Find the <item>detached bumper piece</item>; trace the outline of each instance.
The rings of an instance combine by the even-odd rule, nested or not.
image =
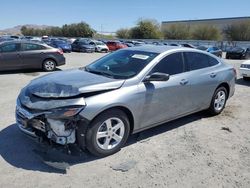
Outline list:
[[[30,136],[35,137],[46,137],[54,142],[58,144],[64,145],[71,144],[76,142],[76,126],[77,122],[72,119],[51,119],[46,117],[46,113],[31,113],[25,109],[21,107],[17,106],[16,111],[16,121],[18,126],[21,131]]]

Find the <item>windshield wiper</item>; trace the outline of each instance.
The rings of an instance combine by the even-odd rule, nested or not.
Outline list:
[[[107,72],[99,71],[90,69],[86,67],[85,66],[85,71],[96,74],[101,75],[107,77],[114,78],[114,75]]]

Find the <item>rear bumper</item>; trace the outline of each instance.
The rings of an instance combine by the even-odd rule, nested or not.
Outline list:
[[[250,69],[244,68],[240,68],[239,71],[241,76],[246,77],[250,77]]]
[[[65,65],[66,64],[66,60],[64,56],[63,55],[59,58],[57,58],[57,66]]]

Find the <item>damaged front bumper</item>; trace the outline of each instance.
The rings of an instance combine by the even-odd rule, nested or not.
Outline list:
[[[81,119],[78,115],[80,111],[84,108],[83,106],[79,107],[67,107],[48,110],[36,110],[30,109],[22,105],[19,100],[17,100],[16,111],[16,122],[20,130],[26,134],[33,137],[46,137],[56,143],[62,145],[71,144],[76,142],[76,132],[77,122]]]

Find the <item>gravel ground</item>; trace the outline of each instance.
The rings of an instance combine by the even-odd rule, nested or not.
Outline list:
[[[238,78],[235,95],[229,100],[225,109],[221,115],[212,118],[202,112],[153,128],[130,137],[127,145],[118,153],[108,157],[99,159],[79,151],[74,147],[70,148],[72,153],[68,155],[66,149],[52,147],[35,142],[21,133],[15,125],[14,113],[16,97],[20,91],[30,80],[47,73],[39,72],[9,72],[0,74],[0,111],[1,115],[0,126],[0,187],[77,187],[250,187],[250,101],[250,83]],[[102,54],[91,54],[73,53],[65,55],[67,59],[67,65],[59,68],[66,69],[82,66],[104,55]],[[241,61],[232,61],[226,61],[238,68]]]

